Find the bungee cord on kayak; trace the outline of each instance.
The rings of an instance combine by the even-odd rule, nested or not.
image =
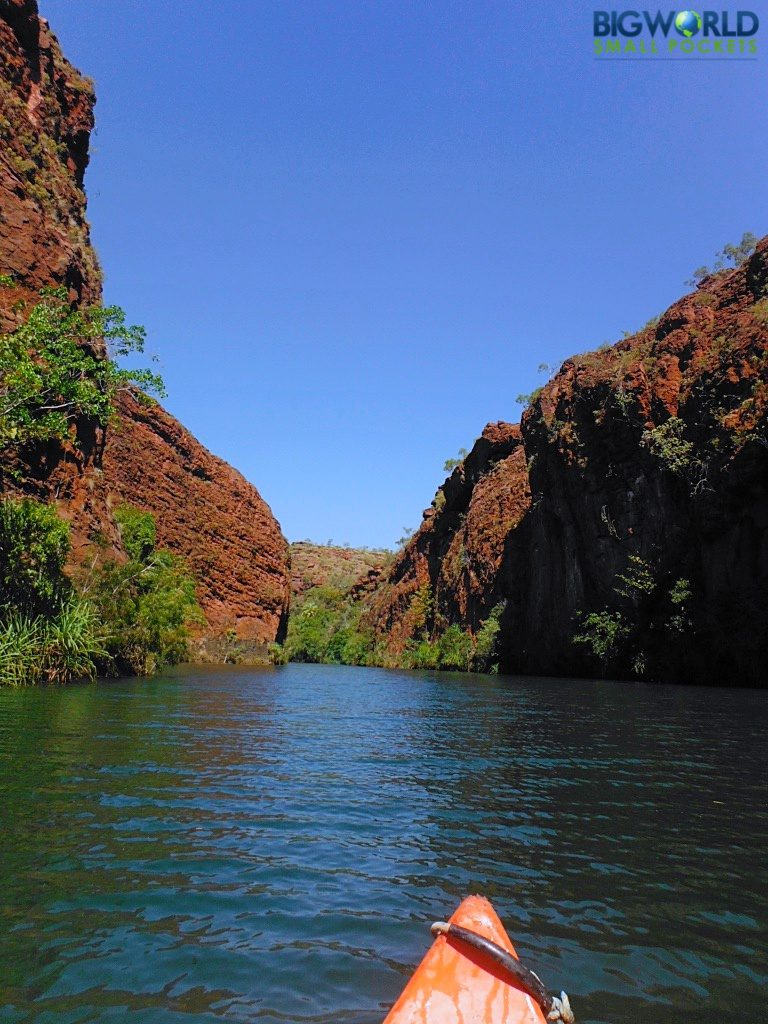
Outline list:
[[[471,895],[464,898],[452,915],[449,922],[439,921],[432,925],[434,940],[385,1019],[384,1024],[471,1024],[556,1024],[575,1024],[567,996],[552,997],[537,976],[519,962],[514,945],[490,902],[480,895]]]
[[[563,991],[558,998],[550,994],[537,975],[499,945],[479,934],[461,926],[449,922],[437,921],[431,925],[431,933],[436,936],[443,935],[468,946],[484,954],[507,974],[520,987],[535,1000],[549,1021],[565,1024],[575,1024],[575,1018],[567,994]]]

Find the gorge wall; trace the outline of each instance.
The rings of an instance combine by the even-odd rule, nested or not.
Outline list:
[[[476,635],[492,613],[499,615],[498,654],[501,671],[559,675],[636,675],[644,678],[764,685],[768,648],[768,238],[740,266],[711,275],[653,322],[617,344],[570,358],[532,400],[519,425],[491,423],[438,491],[416,534],[390,564],[360,565],[361,582],[350,589],[364,634],[373,636],[375,657],[393,665],[416,639],[438,636],[453,624]],[[199,594],[211,637],[229,636],[259,644],[283,638],[290,593],[289,549],[267,504],[244,478],[204,449],[175,419],[157,405],[146,407],[127,394],[120,400],[120,421],[103,434],[88,420],[76,423],[76,444],[50,444],[0,459],[2,490],[52,500],[72,525],[74,560],[81,564],[98,552],[121,555],[121,539],[111,511],[124,501],[156,515],[159,542],[185,558],[199,580]],[[95,100],[92,85],[68,63],[33,0],[0,0],[0,330],[12,329],[45,285],[64,286],[73,305],[100,301],[102,277],[89,235],[83,186]],[[351,553],[329,552],[297,545],[294,586],[298,596],[351,564]]]
[[[387,649],[397,659],[420,627],[423,601],[414,599],[428,587],[431,605],[430,632],[440,631],[454,622],[475,631],[503,597],[500,574],[505,540],[523,519],[530,505],[525,452],[520,427],[501,422],[489,424],[464,460],[453,471],[423,514],[423,523],[381,579],[364,613],[364,623],[386,638]]]
[[[395,655],[415,636],[414,609],[424,607],[413,595],[428,584],[432,605],[425,632],[435,634],[454,622],[474,632],[492,607],[503,602],[499,653],[501,671],[540,674],[617,674],[684,681],[764,685],[768,647],[768,238],[741,266],[714,274],[638,333],[610,347],[570,358],[531,402],[519,427],[492,424],[437,494],[420,527],[384,578],[365,613],[367,623]],[[574,642],[588,612],[604,614],[592,632],[601,654]]]
[[[3,454],[4,466],[15,470],[2,476],[4,490],[54,501],[62,515],[71,522],[74,560],[83,563],[96,549],[120,556],[120,536],[110,511],[124,501],[156,515],[159,543],[184,557],[199,581],[199,598],[212,636],[233,630],[239,638],[263,644],[283,637],[290,591],[288,547],[276,520],[256,489],[232,468],[209,453],[182,425],[156,404],[147,408],[126,394],[120,399],[119,420],[103,437],[92,422],[77,423],[77,445],[45,445],[19,455]],[[73,305],[101,300],[101,272],[89,236],[83,180],[88,161],[95,98],[92,84],[64,58],[54,34],[39,16],[35,0],[0,0],[0,275],[0,329],[8,330],[18,323],[43,286],[65,286]]]

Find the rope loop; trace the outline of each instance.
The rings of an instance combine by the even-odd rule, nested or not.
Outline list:
[[[560,1021],[563,1024],[575,1024],[575,1017],[571,1008],[568,995],[562,990],[559,997],[552,997],[552,1008],[547,1016],[547,1020],[554,1022]]]

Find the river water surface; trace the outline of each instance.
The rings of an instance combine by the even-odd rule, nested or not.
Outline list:
[[[762,1020],[768,981],[768,729],[768,693],[307,666],[258,670],[189,670],[148,681],[129,680],[63,689],[0,691],[0,1021],[43,1023],[124,1021],[164,1024],[228,1021],[378,1023],[429,945],[429,922],[449,915],[463,895],[479,891],[490,897],[523,957],[550,986],[568,990],[580,1023],[743,1022]]]

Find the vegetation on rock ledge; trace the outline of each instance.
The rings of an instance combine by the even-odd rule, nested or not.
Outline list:
[[[619,600],[612,607],[580,615],[579,631],[574,634],[573,642],[587,649],[599,674],[654,679],[663,678],[672,664],[683,661],[693,640],[693,621],[690,613],[693,597],[690,581],[684,578],[672,580],[654,572],[650,564],[636,554],[629,557],[626,572],[617,574],[613,590]]]

